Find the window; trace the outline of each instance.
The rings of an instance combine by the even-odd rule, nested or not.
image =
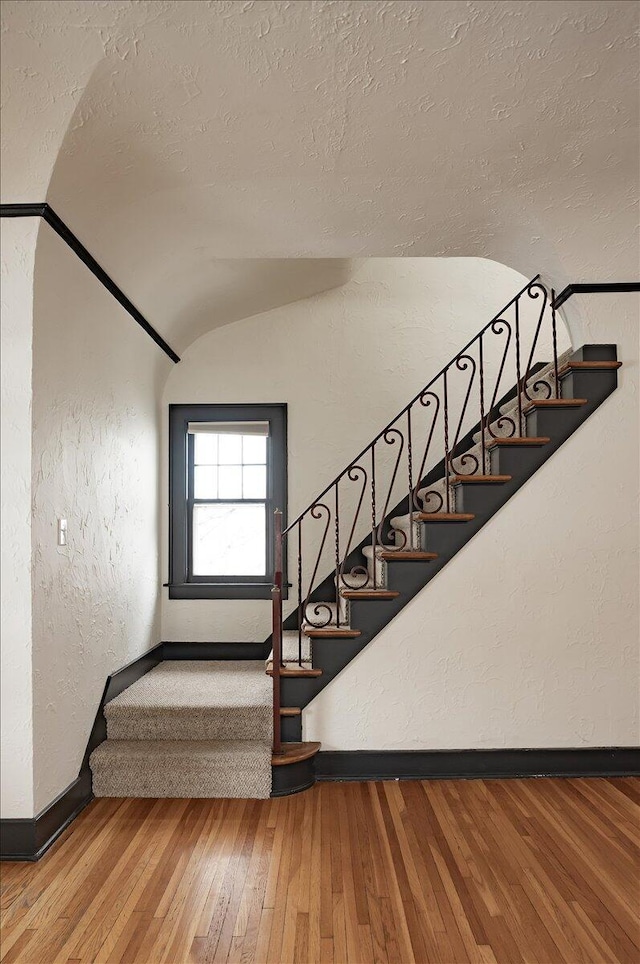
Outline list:
[[[169,416],[170,440],[170,598],[269,598],[273,581],[273,511],[286,508],[286,405],[171,405]]]

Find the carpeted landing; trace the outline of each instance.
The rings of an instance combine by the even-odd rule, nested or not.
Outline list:
[[[180,660],[161,663],[104,707],[107,724],[107,739],[92,753],[90,761],[93,777],[93,792],[96,797],[185,797],[268,798],[271,792],[272,684],[261,661],[194,661]]]

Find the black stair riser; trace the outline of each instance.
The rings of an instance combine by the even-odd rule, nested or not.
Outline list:
[[[438,571],[451,557],[457,553],[482,526],[482,520],[476,519],[463,523],[442,524],[425,522],[421,524],[421,548],[425,551],[437,552],[438,557],[432,564],[434,572]],[[398,588],[397,584],[394,588]]]
[[[617,370],[593,370],[575,370],[567,372],[561,379],[561,393],[563,398],[588,398],[587,408],[590,413],[617,387],[617,380],[618,374]]]
[[[508,488],[506,483],[463,483],[455,486],[455,504],[456,512],[473,513],[478,518],[485,520],[495,513],[505,502],[508,497]]]
[[[546,450],[549,445],[530,447],[496,447],[490,451],[490,466],[491,474],[505,474],[517,477],[524,473],[528,475],[532,474],[549,456]]]
[[[591,344],[583,346],[572,355],[572,361],[613,361],[617,360],[617,346],[614,344]]]
[[[442,560],[440,558],[431,562],[416,562],[408,563],[393,561],[386,561],[386,585],[389,589],[413,596],[430,581],[443,565]]]
[[[313,641],[313,666],[322,669],[323,677],[329,674],[335,675],[335,671],[340,671],[349,662],[367,645],[372,636],[363,629],[362,635],[355,639],[341,638],[318,639]],[[316,681],[322,689],[323,684],[321,676]]]
[[[578,408],[556,409],[534,409],[526,417],[526,435],[531,436],[545,436],[550,437],[551,441],[546,447],[547,451],[547,457],[559,448],[585,420],[593,409],[585,405]]]
[[[283,742],[302,742],[302,717],[300,715],[293,717],[281,717],[281,738]]]

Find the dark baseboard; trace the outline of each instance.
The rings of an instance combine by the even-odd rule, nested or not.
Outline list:
[[[178,660],[182,659],[195,660],[265,660],[268,656],[271,649],[267,642],[249,642],[245,643],[233,642],[182,642],[164,641],[162,645],[162,660]]]
[[[104,715],[104,706],[113,699],[156,666],[162,661],[162,643],[150,650],[108,677],[103,692],[86,748],[80,772],[80,776],[86,773],[90,777],[89,758],[94,749],[107,738],[106,719]]]
[[[602,748],[552,749],[436,750],[319,751],[315,759],[316,780],[361,780],[502,778],[547,776],[564,777],[607,776],[628,776],[640,774],[640,747],[606,747]]]
[[[36,861],[44,854],[66,828],[93,798],[89,758],[92,751],[106,739],[106,720],[104,714],[104,705],[159,663],[162,658],[162,643],[108,677],[89,738],[78,777],[51,803],[34,818],[0,819],[0,860]]]
[[[12,819],[0,819],[0,860],[37,861],[48,849],[92,799],[90,774],[82,774],[39,814],[35,818]]]

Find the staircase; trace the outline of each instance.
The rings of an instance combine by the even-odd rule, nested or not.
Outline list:
[[[163,662],[105,706],[107,738],[90,756],[95,796],[268,797],[304,790],[314,783],[314,758],[321,745],[302,741],[303,709],[437,574],[617,387],[618,362],[614,345],[587,345],[577,351],[559,344],[553,295],[535,277],[403,410],[283,533],[280,513],[276,513],[276,585],[274,589],[272,651],[265,665],[254,661],[179,660]],[[292,610],[283,618],[287,562],[293,585]]]
[[[290,561],[289,570],[296,573],[296,608],[283,621],[281,599],[277,604],[267,673],[274,678],[274,699],[281,708],[275,742],[302,741],[303,709],[437,574],[617,387],[618,362],[615,345],[588,345],[559,352],[554,298],[535,277],[439,374],[316,499],[282,534],[281,557]],[[312,756],[296,774],[295,790],[313,784],[314,777]],[[274,773],[273,793],[289,793],[294,786],[285,771]],[[420,406],[431,409],[433,417],[417,437],[415,413]],[[386,477],[380,482],[380,450],[395,444],[396,457],[387,461]],[[344,488],[360,486],[350,514],[343,511]],[[323,580],[316,579],[321,563],[332,555],[333,569]],[[353,547],[364,515],[371,519],[363,538]],[[486,364],[491,340],[500,339],[492,365]],[[515,375],[510,390],[502,394],[509,368]],[[455,374],[465,375],[456,395],[451,386]],[[316,526],[316,547],[310,546],[306,532]],[[538,301],[533,319],[526,320],[526,308]],[[389,509],[402,486],[407,495]]]
[[[104,706],[108,738],[94,750],[90,758],[93,780],[93,792],[96,797],[213,797],[268,798],[271,791],[272,691],[265,677],[263,664],[255,661],[218,661],[181,660],[163,662]]]

